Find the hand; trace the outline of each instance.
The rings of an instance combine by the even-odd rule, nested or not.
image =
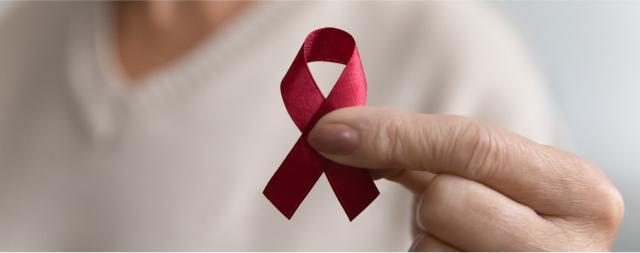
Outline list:
[[[401,183],[419,195],[419,203],[416,211],[417,225],[420,231],[411,249],[421,251],[583,251],[609,250],[623,216],[623,200],[616,188],[599,169],[592,164],[574,155],[549,146],[542,145],[502,129],[458,116],[430,115],[401,112],[382,108],[353,107],[337,110],[324,116],[309,134],[310,144],[325,157],[342,164],[371,169],[373,174]]]

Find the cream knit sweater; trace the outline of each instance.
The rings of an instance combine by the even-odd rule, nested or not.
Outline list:
[[[178,61],[145,77],[140,84],[129,85],[114,59],[108,4],[102,3],[22,3],[0,18],[0,250],[406,250],[412,241],[413,197],[400,186],[379,180],[380,197],[353,222],[349,222],[323,176],[289,222],[260,193],[299,135],[282,102],[278,86],[307,33],[316,28],[330,26],[348,30],[357,41],[369,85],[369,104],[427,113],[463,114],[507,128],[544,143],[557,144],[559,136],[546,91],[514,32],[492,7],[459,3],[330,2],[316,3],[258,3]],[[313,64],[314,76],[328,91],[341,69],[332,64]]]

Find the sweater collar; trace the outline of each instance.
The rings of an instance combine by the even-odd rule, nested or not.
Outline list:
[[[129,120],[147,112],[178,97],[185,92],[194,92],[198,86],[216,83],[216,77],[224,73],[234,59],[234,53],[254,43],[267,31],[285,21],[287,15],[297,4],[257,2],[240,13],[218,31],[202,41],[200,45],[172,63],[148,74],[132,84],[116,63],[115,55],[114,36],[111,4],[102,2],[85,5],[90,10],[78,11],[76,16],[71,17],[68,47],[68,71],[70,85],[92,139],[96,141],[109,139]]]

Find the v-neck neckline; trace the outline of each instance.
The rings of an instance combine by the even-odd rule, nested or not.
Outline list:
[[[112,8],[109,3],[97,2],[89,5],[88,9],[76,12],[70,21],[68,52],[68,72],[70,84],[93,140],[97,141],[110,138],[124,121],[131,117],[137,117],[158,105],[179,96],[178,93],[192,91],[201,84],[214,82],[218,73],[222,73],[235,52],[252,43],[263,33],[267,31],[272,22],[278,19],[283,19],[284,13],[290,7],[285,3],[269,3],[257,2],[248,7],[213,34],[206,38],[197,46],[173,62],[149,73],[135,81],[129,80],[123,70],[119,67],[114,50],[116,50]]]

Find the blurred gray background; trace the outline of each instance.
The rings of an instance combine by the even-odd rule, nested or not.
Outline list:
[[[620,251],[640,251],[640,241],[637,237],[640,233],[640,170],[636,167],[640,160],[640,2],[575,2],[571,1],[555,2],[542,1],[534,2],[517,2],[497,2],[514,23],[531,49],[535,59],[549,81],[559,110],[568,123],[575,146],[575,152],[597,163],[612,179],[621,191],[625,199],[626,211],[622,227],[614,249]],[[11,3],[0,1],[0,17]]]

